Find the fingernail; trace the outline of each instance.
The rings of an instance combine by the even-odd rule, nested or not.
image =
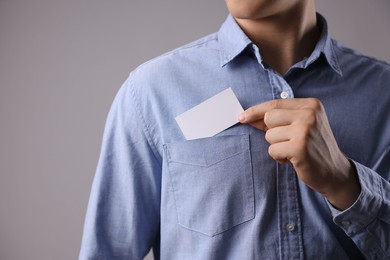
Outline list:
[[[243,112],[239,115],[238,119],[240,122],[244,122],[245,120],[245,112]]]

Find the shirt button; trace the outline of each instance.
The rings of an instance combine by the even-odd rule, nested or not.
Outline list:
[[[287,92],[283,91],[282,93],[281,91],[280,97],[283,99],[289,98],[287,97],[289,96]]]
[[[294,231],[295,229],[295,224],[293,223],[288,223],[286,226],[287,231],[290,232]]]
[[[348,220],[344,220],[340,223],[345,227],[346,227],[350,225],[352,223]]]

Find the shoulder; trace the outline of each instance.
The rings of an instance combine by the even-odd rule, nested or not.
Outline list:
[[[184,91],[184,88],[190,88],[194,82],[211,74],[220,66],[220,48],[218,40],[218,34],[214,33],[161,55],[142,64],[130,73],[126,84],[136,98],[140,100],[167,100],[169,95],[177,92]]]
[[[125,83],[123,94],[129,96],[131,105],[139,107],[139,112],[143,111],[146,115],[159,114],[158,110],[162,108],[173,107],[177,100],[183,97],[183,93],[188,93],[188,90],[196,88],[200,79],[206,77],[215,75],[209,71],[214,71],[219,67],[220,61],[220,48],[218,40],[218,34],[214,33],[170,51],[144,63],[131,72]]]
[[[153,76],[162,75],[167,76],[172,73],[177,74],[179,69],[185,67],[192,63],[197,62],[201,62],[206,56],[210,59],[219,52],[217,33],[214,33],[209,35],[187,44],[154,58],[138,66],[135,70],[130,73],[130,76],[136,78],[142,78],[145,76],[155,75]]]
[[[358,70],[361,72],[365,71],[371,73],[380,74],[387,77],[390,77],[390,65],[388,62],[377,59],[378,58],[371,57],[351,48],[348,47],[341,43],[336,40],[332,39],[334,49],[336,56],[337,54],[338,61],[343,71]]]

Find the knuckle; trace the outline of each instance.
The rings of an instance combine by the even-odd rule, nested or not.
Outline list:
[[[318,110],[322,109],[322,105],[321,101],[317,98],[308,98],[308,101],[309,107],[313,108],[314,110]]]
[[[303,140],[307,139],[310,134],[310,128],[305,125],[300,125],[296,127],[298,128],[297,131],[299,140]]]
[[[277,158],[275,150],[275,146],[274,145],[270,145],[268,149],[268,152],[270,156],[274,159],[278,159]]]
[[[263,119],[265,124],[268,126],[270,124],[271,118],[271,111],[267,111],[264,115],[264,119]]]
[[[317,110],[313,109],[306,109],[305,112],[305,121],[309,126],[313,126],[316,125],[317,121]]]
[[[270,129],[268,130],[267,130],[265,134],[265,138],[268,143],[271,143],[272,139],[272,132],[271,131],[273,130]]]

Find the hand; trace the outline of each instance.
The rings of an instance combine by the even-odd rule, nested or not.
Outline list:
[[[305,98],[301,99],[281,99],[269,101],[249,108],[240,115],[239,120],[242,123],[247,123],[261,130],[266,132],[265,137],[270,146],[268,152],[271,157],[281,163],[291,162],[299,178],[307,185],[314,190],[324,195],[332,205],[341,210],[343,210],[351,206],[360,194],[360,185],[353,167],[349,161],[339,149],[330,127],[325,111],[320,101],[314,98]]]

